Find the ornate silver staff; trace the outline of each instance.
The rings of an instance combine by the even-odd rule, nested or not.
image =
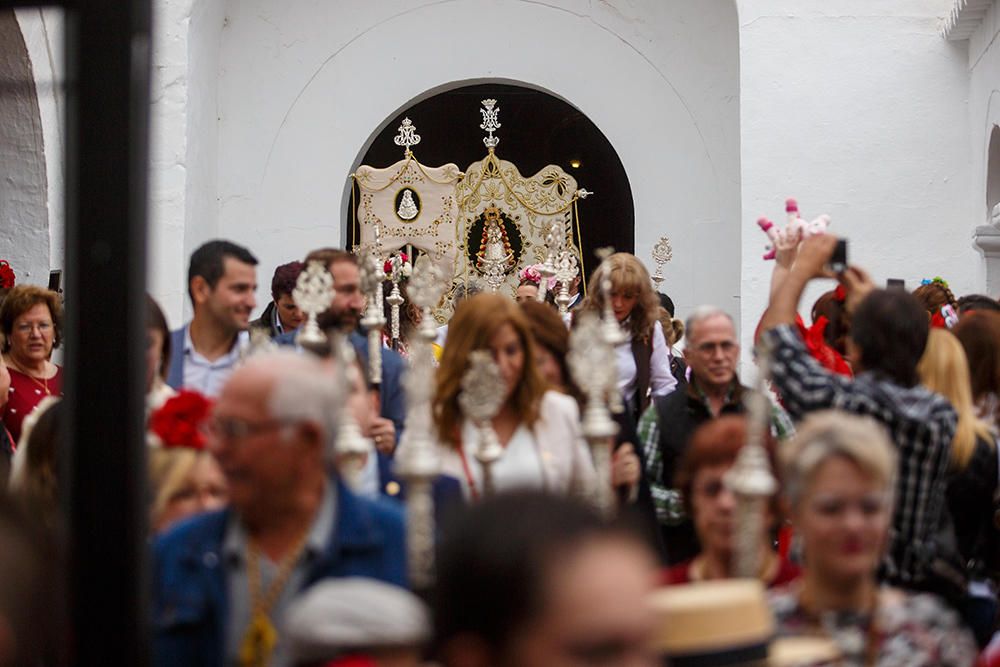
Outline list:
[[[475,350],[469,354],[469,366],[461,381],[461,391],[458,397],[459,406],[464,416],[476,425],[478,433],[478,447],[475,455],[483,469],[483,496],[493,495],[495,489],[492,466],[504,453],[492,425],[492,420],[500,410],[504,400],[504,381],[490,353],[484,350]]]
[[[614,512],[615,506],[611,484],[611,460],[612,438],[618,433],[618,425],[612,420],[609,405],[610,398],[618,394],[616,365],[608,362],[614,357],[614,350],[607,342],[600,319],[594,312],[583,312],[570,334],[570,350],[566,358],[577,385],[582,387],[587,398],[582,421],[582,430],[591,450],[598,477],[596,504],[599,509],[609,516]]]
[[[772,473],[764,444],[765,435],[770,428],[770,409],[766,386],[769,370],[770,351],[763,344],[758,347],[759,376],[756,391],[747,393],[747,441],[724,480],[736,497],[736,547],[734,555],[734,574],[738,577],[754,578],[758,576],[761,563],[761,539],[768,500],[776,491],[776,481]]]
[[[302,347],[320,356],[325,356],[329,351],[329,343],[327,337],[318,325],[317,318],[319,314],[329,309],[334,296],[333,277],[320,261],[311,261],[303,272],[299,274],[292,295],[294,302],[307,316],[306,322],[296,335],[296,342]]]
[[[432,483],[440,468],[440,461],[436,451],[437,441],[433,426],[431,408],[434,389],[434,360],[431,344],[437,335],[430,312],[439,301],[446,286],[436,266],[428,260],[415,267],[407,289],[413,304],[422,309],[423,315],[420,327],[410,346],[410,367],[404,379],[407,407],[406,418],[395,469],[406,482],[408,565],[411,584],[418,590],[429,588],[434,578],[434,524]]]
[[[672,247],[668,236],[663,236],[657,241],[652,250],[652,257],[657,266],[654,275],[650,277],[653,284],[654,290],[659,291],[660,285],[665,279],[662,275],[663,265],[672,260]]]
[[[536,297],[537,301],[544,302],[550,279],[557,274],[557,258],[564,244],[565,236],[561,221],[556,220],[552,223],[545,237],[546,259],[538,268],[541,278]]]
[[[345,400],[341,409],[340,422],[336,445],[340,473],[351,489],[357,489],[360,484],[360,476],[368,457],[376,455],[371,441],[363,436],[359,427],[349,406],[349,401]],[[337,335],[333,346],[340,361],[338,371],[338,382],[350,393],[352,385],[350,374],[351,369],[357,372],[355,365],[356,357],[355,349],[346,336]]]
[[[388,261],[390,268],[389,278],[392,283],[392,290],[386,301],[390,306],[390,323],[391,343],[393,350],[398,350],[400,337],[400,307],[404,302],[399,286],[400,282],[408,274],[409,262],[404,262],[402,252],[391,256]]]
[[[382,270],[381,261],[376,248],[370,246],[361,250],[360,275],[361,288],[367,299],[367,306],[363,317],[360,323],[367,330],[369,372],[372,384],[377,388],[381,387],[382,367],[381,361],[382,329],[385,324],[382,285],[385,276]]]
[[[607,260],[615,252],[611,246],[597,249],[595,253],[602,261],[599,270],[601,277],[599,285],[601,291],[603,304],[601,329],[604,340],[611,349],[609,358],[614,355],[614,349],[619,345],[627,341],[627,337],[614,314],[612,304],[612,283],[610,266]],[[614,390],[608,396],[610,410],[617,414],[624,410],[623,399],[617,388],[617,377],[614,377]],[[617,366],[612,364],[613,373],[616,373]]]
[[[565,315],[568,311],[568,307],[572,299],[569,293],[569,289],[572,282],[578,274],[578,261],[576,256],[572,251],[564,250],[560,254],[556,266],[556,279],[559,284],[559,293],[556,300],[560,313]]]

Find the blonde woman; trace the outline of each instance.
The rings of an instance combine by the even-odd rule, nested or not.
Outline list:
[[[892,521],[897,455],[885,429],[872,419],[833,411],[823,411],[810,414],[801,424],[795,437],[782,448],[784,494],[804,550],[804,571],[799,581],[772,592],[771,603],[776,617],[779,636],[826,636],[838,646],[847,665],[889,665],[970,667],[978,654],[972,635],[964,628],[958,615],[932,595],[912,593],[879,584],[876,574],[885,550]]]
[[[676,387],[677,381],[671,373],[669,354],[662,324],[659,320],[660,302],[651,285],[650,277],[645,267],[634,255],[627,253],[615,253],[606,259],[591,277],[587,296],[580,309],[603,312],[604,300],[600,286],[607,272],[611,281],[610,302],[614,316],[628,337],[616,350],[619,387],[634,424],[649,404],[651,397],[667,395]]]
[[[946,329],[934,328],[930,331],[926,348],[918,366],[921,383],[948,399],[958,415],[956,430],[950,453],[952,473],[947,492],[948,505],[953,519],[959,552],[969,567],[969,575],[978,585],[972,585],[971,596],[981,609],[966,616],[982,644],[987,640],[996,608],[995,586],[999,567],[997,531],[994,522],[994,499],[998,483],[998,463],[995,439],[988,424],[978,418],[973,401],[969,366],[964,349],[956,336]]]
[[[150,526],[153,534],[162,533],[179,521],[199,513],[221,509],[227,504],[228,497],[226,481],[219,465],[211,454],[205,450],[205,437],[200,430],[209,413],[211,402],[197,392],[183,390],[175,396],[170,398],[152,414],[149,424],[151,446],[148,458],[148,466],[152,504],[150,512]]]

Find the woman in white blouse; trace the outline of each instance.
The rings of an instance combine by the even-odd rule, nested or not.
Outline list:
[[[634,255],[627,253],[616,253],[607,258],[592,275],[588,289],[588,295],[580,309],[603,312],[604,302],[600,286],[606,272],[610,273],[611,285],[610,301],[613,313],[626,334],[626,340],[617,346],[618,385],[634,424],[648,405],[652,396],[663,396],[673,391],[677,383],[671,372],[668,349],[659,317],[659,300],[652,288],[650,277],[645,267]]]
[[[433,404],[433,419],[442,447],[442,472],[460,480],[466,499],[477,500],[483,495],[483,471],[476,457],[477,441],[475,426],[463,418],[458,402],[461,380],[468,367],[470,353],[476,350],[489,350],[503,375],[505,402],[491,423],[505,452],[492,468],[495,487],[499,491],[527,487],[586,496],[593,492],[596,476],[591,458],[581,434],[578,406],[573,398],[547,388],[536,367],[533,343],[525,316],[511,299],[495,294],[480,294],[463,302],[450,322],[448,338],[436,376],[436,388]]]

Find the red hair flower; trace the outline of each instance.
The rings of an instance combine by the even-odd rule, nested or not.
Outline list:
[[[201,427],[208,418],[213,402],[197,391],[182,390],[178,394],[170,398],[150,416],[149,430],[157,436],[164,447],[185,447],[197,450],[205,449],[206,440]]]
[[[9,289],[15,287],[16,276],[9,263],[5,260],[0,260],[0,288],[5,289]]]
[[[838,285],[834,291],[834,299],[839,302],[843,303],[846,299],[846,291],[843,285]]]

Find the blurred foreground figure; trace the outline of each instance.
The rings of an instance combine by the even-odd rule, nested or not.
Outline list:
[[[15,504],[6,496],[0,499],[0,667],[66,665],[66,638],[63,633],[65,622],[63,601],[66,597],[59,591],[61,560],[51,535],[34,516],[33,506],[29,503]]]
[[[328,577],[364,576],[404,585],[406,572],[403,521],[398,509],[357,497],[330,472],[343,396],[328,367],[305,355],[284,351],[254,358],[234,372],[223,388],[208,424],[208,449],[220,463],[229,488],[230,510],[202,515],[181,523],[161,537],[155,545],[153,608],[155,628],[154,665],[263,665],[278,667],[290,664],[282,619],[291,601],[301,591]]]
[[[446,667],[484,667],[515,664],[519,667],[644,666],[657,664],[650,648],[654,619],[646,601],[656,582],[655,559],[640,537],[622,527],[607,524],[589,507],[562,497],[526,491],[487,498],[467,511],[445,532],[438,559],[438,584],[432,595],[436,656]]]
[[[297,667],[335,667],[340,665],[358,667],[419,667],[424,647],[430,637],[430,620],[428,611],[419,598],[402,588],[374,580],[356,577],[321,582],[301,596],[290,608],[286,621],[293,663]]]
[[[825,410],[806,417],[794,439],[783,448],[785,493],[796,530],[803,543],[805,565],[801,581],[772,592],[771,600],[781,637],[825,636],[837,645],[847,665],[966,666],[974,664],[977,649],[973,638],[954,611],[944,606],[936,596],[880,585],[875,575],[891,533],[895,484],[899,455],[884,428],[872,419]]]

